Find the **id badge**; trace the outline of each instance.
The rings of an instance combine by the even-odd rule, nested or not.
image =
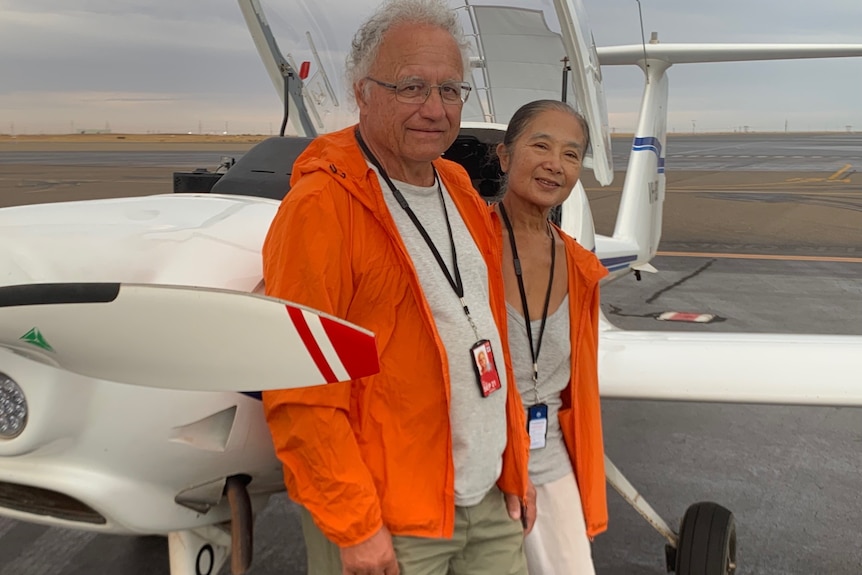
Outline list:
[[[480,340],[471,347],[470,351],[480,391],[482,397],[487,397],[502,387],[498,371],[496,365],[490,341],[486,340]]]
[[[546,439],[548,427],[548,405],[541,403],[528,407],[528,431],[530,439],[530,450],[544,448],[546,445]]]

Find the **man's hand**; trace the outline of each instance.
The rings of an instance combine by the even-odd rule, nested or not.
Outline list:
[[[525,505],[523,505],[519,498],[515,495],[504,493],[508,513],[513,520],[521,520],[526,535],[530,533],[536,520],[536,490],[531,481],[528,480],[528,487]]]
[[[399,568],[396,558],[391,536],[387,528],[383,526],[378,532],[365,541],[356,545],[340,548],[340,554],[342,563],[343,575],[399,575]]]

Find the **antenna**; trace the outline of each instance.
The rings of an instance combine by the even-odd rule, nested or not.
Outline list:
[[[563,65],[562,70],[562,77],[561,100],[563,102],[567,102],[568,71],[571,71],[571,67],[569,64],[569,60],[568,56],[564,56],[564,57],[561,61]]]
[[[642,38],[642,43],[644,54],[644,71],[646,72],[648,67],[646,46],[644,28],[643,22],[642,7],[640,0],[636,0],[638,6],[640,25],[641,32]],[[646,83],[649,83],[649,74],[646,74]]]
[[[290,92],[290,80],[294,75],[294,69],[288,64],[282,61],[279,65],[283,78],[284,91],[283,108],[283,117],[279,132],[279,137],[284,137],[289,117],[290,105],[290,100],[289,96]]]

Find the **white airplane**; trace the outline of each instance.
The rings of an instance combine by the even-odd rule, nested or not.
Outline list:
[[[256,391],[361,377],[378,369],[371,333],[310,310],[262,296],[261,243],[287,186],[293,159],[316,133],[349,123],[339,78],[351,24],[370,11],[373,0],[338,5],[336,0],[288,3],[285,36],[292,51],[283,57],[258,0],[237,0],[297,137],[274,137],[256,146],[218,178],[210,193],[189,193],[14,207],[0,210],[0,295],[0,515],[26,521],[103,533],[168,535],[171,575],[213,574],[232,556],[232,571],[243,573],[251,559],[251,515],[284,487]],[[644,95],[613,236],[596,235],[586,195],[580,182],[560,211],[561,226],[600,257],[615,278],[649,271],[659,243],[665,186],[667,68],[678,63],[862,56],[862,45],[636,45],[596,49],[580,0],[546,0],[537,9],[489,2],[450,0],[460,11],[473,42],[472,80],[476,90],[465,108],[461,136],[445,156],[463,163],[482,194],[496,192],[497,168],[484,162],[486,151],[500,140],[509,117],[520,104],[539,98],[568,99],[586,115],[594,138],[588,165],[602,184],[610,184],[613,174],[600,65],[634,65],[645,71]],[[862,391],[855,380],[862,369],[862,337],[622,331],[603,318],[600,337],[600,378],[603,397],[862,406]],[[736,568],[736,534],[732,513],[710,501],[692,505],[675,531],[648,506],[610,461],[606,461],[609,481],[667,538],[667,566],[678,574],[733,573]]]

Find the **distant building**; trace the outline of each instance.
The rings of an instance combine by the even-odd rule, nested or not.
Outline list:
[[[104,129],[78,129],[74,132],[80,135],[108,134],[112,133],[110,129],[106,128]]]

